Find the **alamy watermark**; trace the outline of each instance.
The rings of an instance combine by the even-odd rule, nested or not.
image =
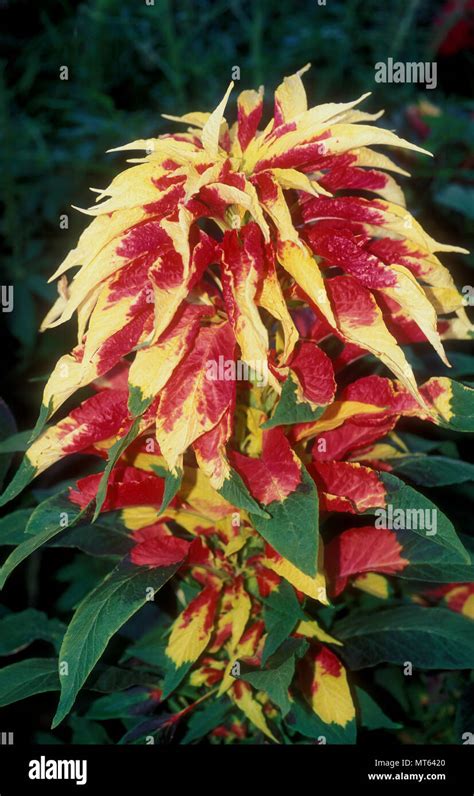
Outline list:
[[[1,291],[0,289],[1,299],[1,306],[2,312],[6,312],[8,313],[13,311],[14,300],[13,295],[13,285],[1,285]]]
[[[250,381],[261,387],[268,385],[268,364],[266,360],[258,360],[245,362],[241,360],[227,359],[221,354],[217,359],[207,361],[205,366],[206,374],[206,378],[211,381]]]
[[[379,529],[400,530],[421,530],[425,531],[427,536],[434,536],[437,532],[437,509],[408,509],[396,508],[391,504],[387,504],[387,508],[380,508],[375,511],[375,527]]]
[[[380,83],[416,83],[425,84],[426,88],[431,90],[436,88],[437,84],[437,62],[401,62],[389,57],[386,62],[379,61],[375,65],[375,82]]]
[[[30,780],[74,780],[78,786],[87,784],[87,760],[83,760],[47,759],[46,756],[40,756],[39,759],[30,760],[28,776]]]
[[[466,285],[462,287],[461,291],[463,295],[463,302],[462,302],[464,306],[474,306],[474,287],[470,285]]]

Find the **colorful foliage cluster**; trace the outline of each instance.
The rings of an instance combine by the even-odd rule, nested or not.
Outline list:
[[[59,359],[45,387],[40,416],[25,457],[1,499],[5,504],[42,472],[71,453],[90,454],[106,465],[63,493],[50,497],[32,512],[22,539],[1,568],[2,585],[15,567],[42,544],[74,546],[115,563],[78,605],[59,649],[59,683],[56,661],[32,660],[42,672],[42,690],[62,689],[55,726],[68,715],[82,686],[100,691],[100,659],[113,635],[163,587],[173,608],[161,610],[148,634],[128,648],[118,668],[116,693],[93,702],[87,716],[127,718],[125,741],[139,742],[177,728],[184,743],[207,737],[213,741],[354,742],[357,725],[396,728],[350,673],[384,663],[439,670],[474,668],[473,539],[459,535],[447,517],[416,486],[461,483],[472,478],[474,468],[455,459],[427,454],[437,443],[417,444],[396,430],[400,418],[419,418],[430,428],[474,431],[474,389],[443,376],[418,384],[403,345],[425,342],[449,365],[443,343],[473,336],[461,295],[436,253],[464,251],[435,241],[410,214],[394,175],[407,173],[373,145],[423,151],[388,130],[369,124],[381,116],[358,110],[359,101],[308,107],[300,70],[275,91],[273,118],[262,128],[263,90],[242,92],[237,99],[237,121],[230,127],[223,116],[233,85],[213,112],[166,118],[185,125],[185,131],[133,142],[119,149],[146,152],[98,194],[96,203],[84,212],[94,218],[54,275],[60,295],[41,326],[52,329],[78,316],[78,345]],[[76,404],[60,421],[44,426],[73,396]],[[2,670],[14,681],[23,662]],[[354,366],[362,362],[367,374],[353,377]],[[85,387],[90,393],[79,405],[77,393]],[[69,283],[65,273],[79,267]]]

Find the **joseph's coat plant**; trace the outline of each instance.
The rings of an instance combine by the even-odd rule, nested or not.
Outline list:
[[[472,331],[459,290],[437,255],[465,250],[435,241],[408,211],[398,177],[407,175],[392,155],[423,151],[374,122],[381,116],[358,108],[365,99],[309,107],[301,76],[307,68],[285,79],[275,92],[273,117],[263,120],[263,88],[238,94],[236,121],[230,126],[224,116],[233,84],[213,113],[194,112],[168,120],[184,129],[117,148],[136,156],[84,212],[93,219],[55,274],[59,297],[41,324],[44,332],[76,319],[77,345],[58,360],[46,384],[40,414],[24,458],[1,498],[5,504],[54,463],[76,453],[88,454],[99,465],[73,485],[41,502],[12,540],[18,543],[1,568],[1,583],[40,546],[72,546],[102,561],[94,585],[77,604],[68,628],[36,632],[57,645],[57,657],[7,665],[0,677],[6,703],[9,683],[20,697],[36,692],[20,685],[40,671],[38,690],[61,690],[53,727],[66,720],[121,718],[126,743],[173,737],[180,742],[354,743],[358,726],[398,731],[401,725],[384,715],[371,695],[370,671],[383,664],[419,672],[471,669],[474,663],[473,537],[460,534],[427,495],[427,488],[472,479],[471,467],[454,458],[430,455],[437,445],[398,430],[405,418],[423,420],[427,429],[474,430],[474,389],[443,376],[419,382],[406,354],[410,344],[432,350],[448,365],[445,341],[470,339]],[[136,613],[146,606],[146,633],[137,639]],[[91,702],[90,690],[109,692]],[[122,651],[108,669],[112,649]]]

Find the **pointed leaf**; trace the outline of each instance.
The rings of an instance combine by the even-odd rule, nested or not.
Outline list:
[[[386,662],[402,665],[409,660],[417,669],[471,669],[474,665],[474,635],[472,631],[472,621],[454,612],[445,609],[414,606],[401,606],[367,614],[361,612],[348,617],[335,624],[334,631],[344,644],[340,652],[350,668],[356,670]]]
[[[52,726],[57,726],[69,712],[80,689],[104,651],[110,639],[130,617],[150,599],[149,590],[155,594],[175,572],[180,565],[176,564],[166,567],[149,570],[123,562],[100,583],[79,605],[65,635],[59,656],[60,661],[68,664],[68,672],[61,677],[61,697]]]

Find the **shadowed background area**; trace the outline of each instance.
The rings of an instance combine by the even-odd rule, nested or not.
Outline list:
[[[363,110],[387,109],[379,123],[434,152],[435,158],[396,155],[414,179],[402,181],[410,208],[434,238],[474,250],[474,100],[474,0],[459,0],[319,0],[154,0],[87,0],[79,4],[68,0],[0,0],[1,60],[0,86],[2,242],[2,285],[14,286],[14,311],[1,313],[4,330],[2,394],[21,430],[34,426],[46,377],[59,356],[72,348],[76,331],[74,322],[40,336],[37,330],[57,291],[47,280],[89,221],[70,206],[86,207],[94,201],[88,187],[104,188],[123,165],[123,153],[105,154],[106,150],[135,139],[156,135],[176,126],[162,119],[160,113],[179,115],[192,110],[212,110],[220,101],[236,67],[241,70],[235,91],[266,85],[266,114],[272,111],[272,91],[282,78],[310,61],[314,67],[304,76],[310,103],[352,100],[364,92],[373,91]],[[5,600],[14,611],[31,605],[49,611],[58,595],[66,612],[77,598],[56,574],[47,585],[39,553],[22,572],[14,575]],[[387,59],[437,63],[437,88],[428,91],[423,84],[375,82],[375,65]],[[474,284],[474,257],[443,256],[460,286]],[[434,705],[444,687],[447,709],[453,704],[458,681],[442,682],[434,675],[429,682]],[[54,695],[35,698],[39,723],[45,729]],[[48,571],[73,561],[72,554],[57,550],[48,552]],[[63,464],[42,479],[40,489],[72,475]],[[452,497],[446,496],[453,520],[469,514],[469,505],[460,493],[459,505],[452,507]],[[455,378],[474,379],[474,358],[464,358]],[[430,356],[415,363],[430,374],[448,372]],[[14,707],[9,718],[23,714],[27,723],[33,700]],[[465,343],[449,343],[447,350],[468,353]],[[61,67],[68,67],[68,80],[60,79]],[[443,703],[434,717],[443,722]],[[458,447],[468,458],[466,441]],[[228,120],[235,118],[231,99]],[[43,651],[39,642],[29,652]]]

